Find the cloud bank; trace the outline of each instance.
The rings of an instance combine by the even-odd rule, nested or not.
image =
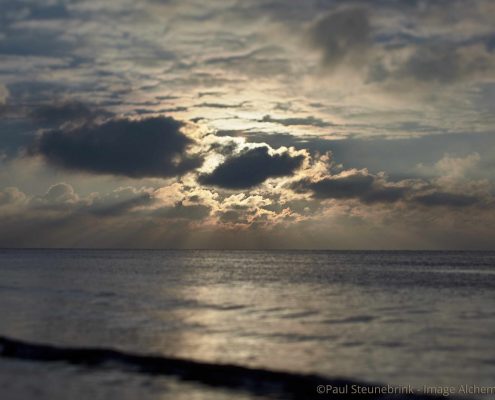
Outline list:
[[[159,117],[139,120],[117,119],[98,124],[85,124],[74,129],[58,129],[45,132],[41,135],[31,153],[40,155],[48,162],[56,166],[68,169],[99,174],[123,175],[134,178],[153,177],[164,178],[181,175],[200,166],[202,161],[200,157],[188,155],[187,149],[194,142],[180,131],[182,124],[174,119],[165,117]]]
[[[227,189],[246,189],[260,184],[270,178],[284,177],[293,174],[295,170],[301,166],[304,159],[304,155],[292,155],[287,152],[270,154],[268,147],[264,146],[242,151],[240,154],[228,157],[225,161],[208,174],[204,174],[199,177],[199,182],[204,185],[212,185]]]

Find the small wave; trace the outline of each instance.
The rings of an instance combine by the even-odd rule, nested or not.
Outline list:
[[[377,342],[376,345],[379,346],[389,348],[397,348],[404,347],[404,343],[399,341],[383,341],[381,342]]]
[[[382,322],[386,324],[403,324],[407,322],[409,320],[402,318],[390,318],[388,319],[384,319]]]
[[[86,367],[127,368],[131,367],[134,371],[154,375],[168,375],[177,377],[182,380],[193,381],[216,387],[221,387],[240,390],[274,399],[289,399],[302,400],[321,399],[322,395],[317,392],[317,387],[349,388],[353,385],[369,388],[370,393],[376,392],[376,388],[384,386],[342,379],[331,379],[317,375],[309,375],[245,367],[233,365],[209,363],[163,356],[141,355],[116,350],[100,348],[73,348],[31,343],[0,336],[0,356],[42,362],[65,362]],[[393,395],[372,394],[364,396],[368,399],[396,400],[401,399],[440,399],[440,397],[413,395]],[[356,397],[349,394],[338,396],[343,399]]]
[[[323,322],[327,324],[336,324],[357,323],[365,323],[373,321],[375,317],[367,315],[361,315],[357,316],[354,316],[346,318],[342,318],[328,319],[324,320]]]
[[[96,292],[96,297],[101,298],[110,298],[117,297],[118,295],[117,293],[110,291],[102,291],[97,293]]]
[[[303,318],[316,315],[320,312],[312,310],[307,310],[305,311],[298,311],[291,313],[286,314],[281,316],[281,318],[286,319],[296,319]]]
[[[212,308],[216,308],[220,310],[226,311],[235,310],[245,309],[248,306],[242,305],[238,305],[234,304],[230,305],[226,304],[228,305],[219,305],[211,306]]]

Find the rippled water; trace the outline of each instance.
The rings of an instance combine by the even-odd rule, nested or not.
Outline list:
[[[495,373],[495,252],[337,252],[281,251],[179,251],[0,250],[0,334],[31,341],[83,347],[91,346],[106,347],[141,353],[154,353],[214,362],[344,377],[402,385],[448,385],[471,384],[493,386]],[[0,361],[0,387],[7,393],[36,397],[55,398],[58,376],[84,398],[91,392],[93,398],[161,398],[173,392],[175,398],[232,398],[229,394],[168,379],[136,376],[127,372],[83,371],[59,364],[50,366],[4,359]],[[11,377],[30,376],[24,383]]]

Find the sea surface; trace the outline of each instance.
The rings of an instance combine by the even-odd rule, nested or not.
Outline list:
[[[456,385],[495,386],[495,252],[206,251],[114,250],[0,250],[0,335],[29,342],[84,348],[94,347],[119,350],[135,354],[151,354],[214,363],[344,378],[396,385],[431,386]],[[88,368],[61,362],[28,361],[14,358],[0,358],[0,390],[2,400],[57,399],[254,399],[271,398],[269,393],[256,393],[212,386],[168,376],[155,376],[119,368]]]

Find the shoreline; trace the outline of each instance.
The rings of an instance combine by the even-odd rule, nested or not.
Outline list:
[[[41,362],[63,362],[90,368],[109,367],[117,369],[133,368],[132,372],[154,375],[173,376],[184,381],[193,381],[210,386],[227,388],[258,395],[273,396],[277,398],[300,400],[327,398],[337,396],[344,399],[353,399],[358,398],[391,400],[398,399],[426,400],[445,399],[443,392],[439,395],[436,391],[431,396],[420,392],[410,386],[397,386],[364,382],[349,379],[333,378],[312,374],[300,374],[264,369],[252,368],[229,364],[218,364],[164,356],[138,354],[105,348],[64,347],[28,342],[0,336],[0,357]],[[462,399],[456,395],[454,399]],[[454,398],[451,393],[449,397]]]

